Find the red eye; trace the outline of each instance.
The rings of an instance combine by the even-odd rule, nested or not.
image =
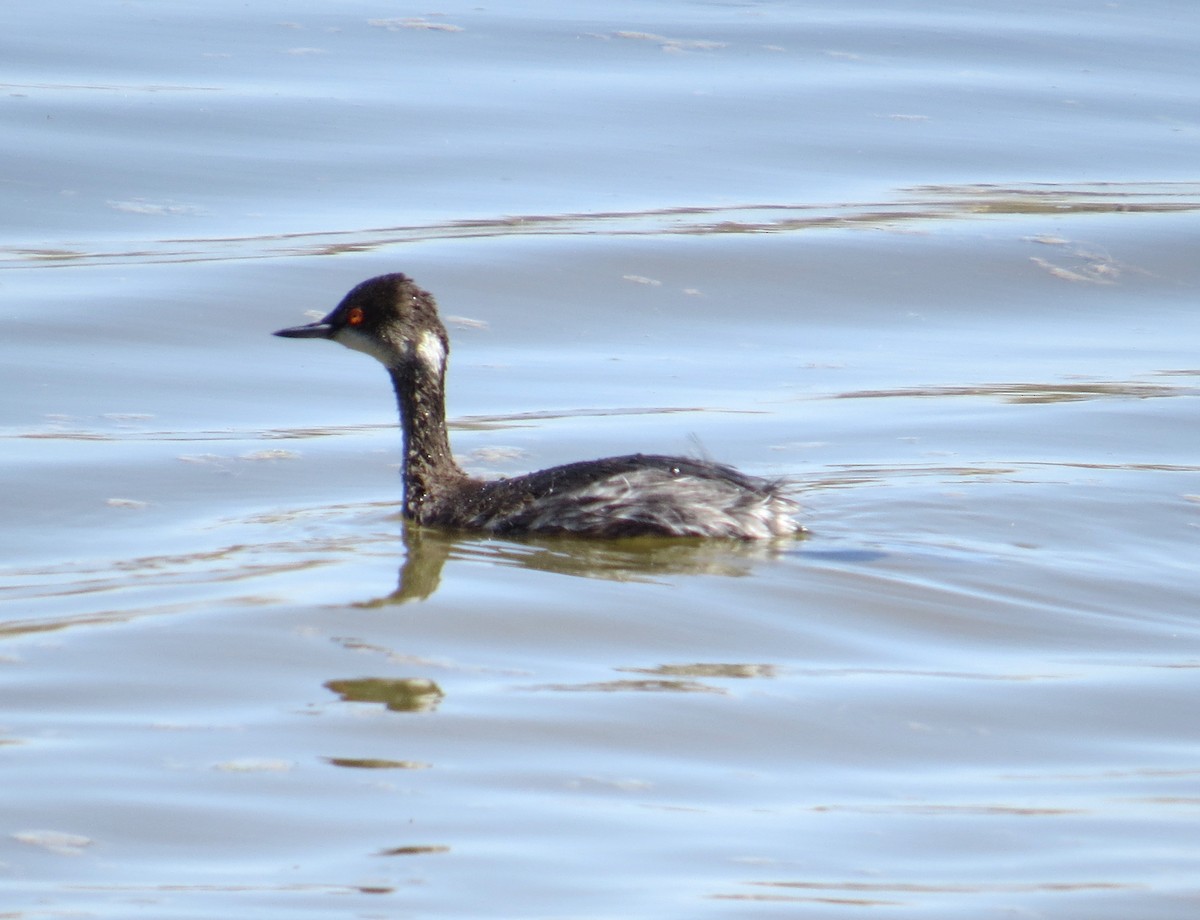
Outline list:
[[[364,313],[361,307],[353,307],[347,312],[346,323],[351,326],[356,326],[361,324],[364,319]]]

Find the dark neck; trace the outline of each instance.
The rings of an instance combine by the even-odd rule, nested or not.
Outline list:
[[[455,462],[450,448],[445,421],[444,382],[440,374],[436,378],[418,365],[389,367],[397,399],[404,444],[403,478],[406,516],[421,519],[419,512],[424,503],[438,493],[440,487],[464,479],[465,475]]]

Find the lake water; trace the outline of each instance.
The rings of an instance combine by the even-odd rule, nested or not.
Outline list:
[[[18,918],[947,918],[1194,918],[1200,910],[1200,309],[1200,6],[1176,2],[815,2],[448,3],[431,10],[392,2],[46,2],[4,9],[0,202],[0,466],[6,507],[0,547],[0,916]],[[400,269],[437,294],[453,340],[449,395],[455,450],[472,473],[501,476],[577,459],[642,450],[704,455],[799,484],[809,538],[773,545],[485,539],[406,529],[399,517],[399,442],[387,376],[360,354],[268,334],[326,311],[358,280]]]

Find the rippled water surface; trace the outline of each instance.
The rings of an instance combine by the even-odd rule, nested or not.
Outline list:
[[[7,153],[0,188],[0,476],[7,506],[0,541],[0,915],[7,917],[1052,918],[1193,918],[1200,909],[1200,779],[1199,358],[1200,8],[1175,2],[535,2],[414,8],[391,2],[171,4],[61,1],[5,9],[0,104]],[[771,545],[488,539],[406,528],[399,516],[399,441],[387,378],[371,361],[324,343],[276,340],[269,331],[326,311],[359,279],[399,269],[437,293],[453,339],[449,410],[456,453],[474,474],[507,475],[574,459],[641,450],[706,455],[798,484],[810,537]]]

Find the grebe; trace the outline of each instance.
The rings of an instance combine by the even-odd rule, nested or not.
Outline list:
[[[438,316],[434,298],[402,273],[374,277],[354,287],[331,313],[317,322],[279,330],[274,335],[292,338],[326,338],[376,358],[388,369],[396,394],[404,443],[404,516],[418,523],[501,533],[552,532],[605,537],[649,535],[759,539],[792,535],[804,530],[791,516],[799,510],[780,482],[745,475],[730,467],[689,458],[638,454],[572,463],[512,478],[484,481],[469,477],[453,460],[446,427],[444,378],[449,347],[447,333]]]

